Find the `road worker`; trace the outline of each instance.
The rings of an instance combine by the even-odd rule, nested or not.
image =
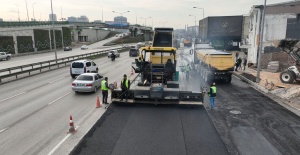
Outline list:
[[[189,78],[189,73],[191,69],[188,63],[185,69],[186,74],[186,78]]]
[[[127,75],[125,73],[121,82],[122,95],[121,96],[121,100],[122,102],[125,96],[126,99],[126,103],[127,101],[129,92],[130,84],[130,80],[127,79]]]
[[[208,94],[210,101],[210,106],[212,110],[214,106],[214,102],[216,95],[217,89],[215,85],[215,83],[212,83],[210,87],[210,92],[209,90]]]
[[[107,103],[108,93],[109,88],[108,85],[108,79],[106,76],[105,78],[101,83],[102,97],[102,103],[105,104],[109,104]]]

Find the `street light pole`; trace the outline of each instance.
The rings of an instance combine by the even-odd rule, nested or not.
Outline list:
[[[19,6],[20,5],[16,4],[18,9],[18,19],[20,23],[20,19],[19,10]]]
[[[114,13],[120,14],[121,18],[121,26],[122,36],[123,34],[122,24],[123,22],[122,17],[124,16],[121,16],[125,13],[131,12],[129,11],[123,12],[119,13],[121,12],[111,11]],[[123,35],[121,38],[121,43],[123,48]]]
[[[26,4],[27,16],[28,21],[29,21],[29,17],[27,4],[27,0],[25,0]]]
[[[35,18],[34,9],[34,4],[37,4],[35,3],[32,4],[33,10],[33,16],[35,22]]]
[[[147,26],[146,21],[146,20],[152,18],[150,17],[145,17],[147,18],[141,17],[140,18],[145,20],[145,27],[148,27]],[[147,28],[145,28],[144,39],[146,42],[146,29]]]
[[[147,25],[146,24],[146,20],[152,18],[150,17],[145,17],[147,18],[140,17],[140,18],[145,20],[145,28]]]
[[[102,23],[104,23],[103,18],[103,5],[102,8]]]
[[[188,15],[191,16],[193,16],[195,19],[195,27],[196,25],[196,16],[192,15]]]
[[[195,32],[196,30],[196,16],[192,15],[190,15],[188,16],[193,16],[195,19]],[[195,33],[196,35],[196,32]],[[196,36],[195,35],[195,37],[196,37]]]
[[[137,14],[135,10],[134,13],[135,11],[136,23],[135,23],[137,26]]]
[[[258,58],[257,73],[256,82],[259,83],[260,81],[260,76],[261,62],[261,58],[263,43],[263,38],[264,28],[265,16],[266,4],[266,0],[264,0],[264,5],[262,15],[262,21],[260,27],[260,36],[259,49]]]
[[[57,64],[57,59],[56,44],[55,34],[54,23],[54,18],[53,9],[52,0],[51,1],[51,9],[52,23],[53,36],[54,46],[55,58]],[[51,36],[50,37],[51,39]],[[51,45],[51,42],[50,43]]]
[[[152,19],[152,26],[151,26],[153,30],[153,17]]]
[[[202,24],[202,31],[203,29],[202,36],[202,42],[204,39],[204,8],[196,7],[192,7],[198,9],[202,9],[203,13]],[[200,24],[199,22],[199,26],[200,28]],[[199,30],[199,32],[200,32],[200,31]]]

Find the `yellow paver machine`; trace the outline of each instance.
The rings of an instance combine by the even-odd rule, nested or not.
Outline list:
[[[202,104],[203,100],[203,92],[184,91],[180,90],[179,80],[179,72],[176,71],[176,49],[173,43],[173,28],[155,28],[154,33],[153,39],[152,46],[144,47],[140,48],[140,55],[139,59],[135,59],[135,62],[132,63],[132,67],[135,71],[135,73],[139,73],[136,78],[136,82],[133,82],[129,90],[128,94],[128,100],[120,101],[120,96],[123,94],[120,88],[113,90],[111,96],[112,102],[140,103],[161,104]]]

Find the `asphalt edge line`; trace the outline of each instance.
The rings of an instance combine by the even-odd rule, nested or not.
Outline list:
[[[66,140],[72,135],[72,133],[68,133],[68,135],[64,137],[65,138],[61,140],[48,154],[48,155],[52,155]],[[78,126],[76,126],[75,129],[76,130],[80,127]]]

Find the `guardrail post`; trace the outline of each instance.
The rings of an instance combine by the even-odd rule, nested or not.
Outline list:
[[[21,71],[23,71],[23,67],[21,65]]]

